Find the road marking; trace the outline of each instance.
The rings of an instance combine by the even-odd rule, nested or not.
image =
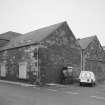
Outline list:
[[[69,91],[65,93],[69,94],[73,94],[76,95],[80,93],[76,92],[71,92]]]
[[[105,101],[105,97],[97,96],[89,96],[92,98],[100,99],[104,99]]]
[[[51,89],[47,89],[54,92],[56,92],[58,90]]]
[[[31,85],[24,84],[20,84],[20,86],[26,87],[30,87]]]
[[[42,88],[36,87],[32,87],[36,89],[40,89]]]
[[[36,88],[38,87],[34,87],[32,88]]]

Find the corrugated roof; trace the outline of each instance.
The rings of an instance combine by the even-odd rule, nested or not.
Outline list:
[[[49,35],[63,24],[67,22],[62,22],[57,24],[56,24],[43,28],[30,32],[23,35],[15,38],[11,40],[8,44],[9,45],[7,45],[4,47],[0,49],[2,50],[18,47],[28,45],[35,43],[39,43],[41,41]]]
[[[76,40],[78,41],[80,46],[81,46],[82,49],[86,49],[88,46],[96,36],[90,36],[92,37],[88,37]]]

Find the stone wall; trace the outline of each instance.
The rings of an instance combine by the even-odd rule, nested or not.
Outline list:
[[[76,67],[76,71],[77,69],[77,65],[80,69],[80,63],[81,59],[80,54],[80,50],[78,46],[77,46],[75,42],[76,42],[76,40],[73,34],[70,30],[68,26],[65,23],[64,25],[54,32],[53,32],[51,36],[47,38],[42,42],[43,44],[43,45],[47,46],[47,48],[41,49],[40,49],[39,53],[40,51],[40,58],[42,62],[40,62],[41,72],[43,76],[42,81],[51,82],[59,82],[60,80],[60,75],[61,69],[65,66],[70,66],[74,67],[74,71]]]
[[[88,47],[84,52],[84,55],[86,59],[85,58],[86,61],[85,66],[85,70],[90,70],[94,72],[96,76],[97,81],[101,81],[105,80],[105,75],[104,77],[105,73],[105,54],[103,49],[100,43],[97,38],[96,36],[93,41],[92,41]]]
[[[34,70],[35,65],[39,65],[40,75],[41,81],[42,83],[51,82],[59,82],[60,80],[60,72],[63,66],[69,66],[67,65],[74,67],[74,71],[76,66],[76,71],[78,66],[79,67],[80,67],[80,63],[81,59],[80,54],[80,50],[78,46],[75,44],[76,40],[73,34],[69,28],[67,24],[68,23],[65,23],[55,31],[51,33],[48,37],[39,43],[40,45],[33,45],[26,46],[18,48],[10,49],[3,51],[0,52],[0,63],[5,63],[6,65],[7,73],[7,77],[5,78],[12,80],[18,80],[19,72],[19,62],[26,61],[28,65],[27,66],[28,74],[28,78],[26,79],[31,80],[32,78],[32,73]],[[34,52],[37,47],[39,47],[38,55],[38,61],[36,61],[34,54]],[[41,47],[39,46],[42,45],[46,47]],[[38,62],[38,64],[35,64],[35,62]]]
[[[33,71],[32,68],[33,70],[33,66],[35,66],[35,61],[36,61],[33,55],[34,53],[34,49],[35,51],[36,46],[32,45],[34,46],[28,46],[17,48],[12,49],[8,50],[7,50],[0,52],[0,63],[4,63],[6,67],[7,73],[6,79],[13,80],[18,80],[19,72],[19,63],[21,62],[25,62],[23,61],[27,62],[28,66],[27,64],[27,71]],[[30,79],[30,74],[29,77],[28,79]]]

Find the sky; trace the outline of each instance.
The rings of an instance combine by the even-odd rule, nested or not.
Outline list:
[[[55,24],[60,22],[67,21],[68,24],[74,34],[76,38],[82,38],[90,36],[97,35],[98,38],[102,45],[105,46],[105,0],[0,0],[0,34],[1,34],[8,31],[13,31],[21,33],[26,33],[40,28]]]

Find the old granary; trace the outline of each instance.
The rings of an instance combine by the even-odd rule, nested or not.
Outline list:
[[[63,66],[72,66],[74,71],[75,71],[75,77],[78,77],[78,73],[82,70],[93,70],[99,78],[97,79],[103,79],[105,70],[104,69],[104,57],[105,59],[103,49],[101,45],[96,36],[85,38],[78,40],[75,37],[73,33],[66,22],[62,22],[57,24],[56,24],[43,28],[27,33],[23,35],[18,33],[12,32],[8,32],[1,35],[0,39],[2,42],[0,41],[0,75],[1,79],[5,79],[17,81],[23,80],[30,81],[34,78],[34,81],[39,81],[43,83],[54,82],[59,82],[60,80],[60,72]]]
[[[68,25],[67,22],[63,22],[61,23],[60,23],[43,28],[30,32],[15,38],[13,38],[4,46],[0,48],[0,57],[1,77],[4,78],[12,80],[18,80],[22,79],[26,80],[30,80],[34,77],[36,81],[47,82],[59,82],[60,71],[63,66],[72,66],[76,68],[80,66],[80,58],[81,60],[80,54],[80,50],[77,44],[76,43],[76,39],[74,35]]]

